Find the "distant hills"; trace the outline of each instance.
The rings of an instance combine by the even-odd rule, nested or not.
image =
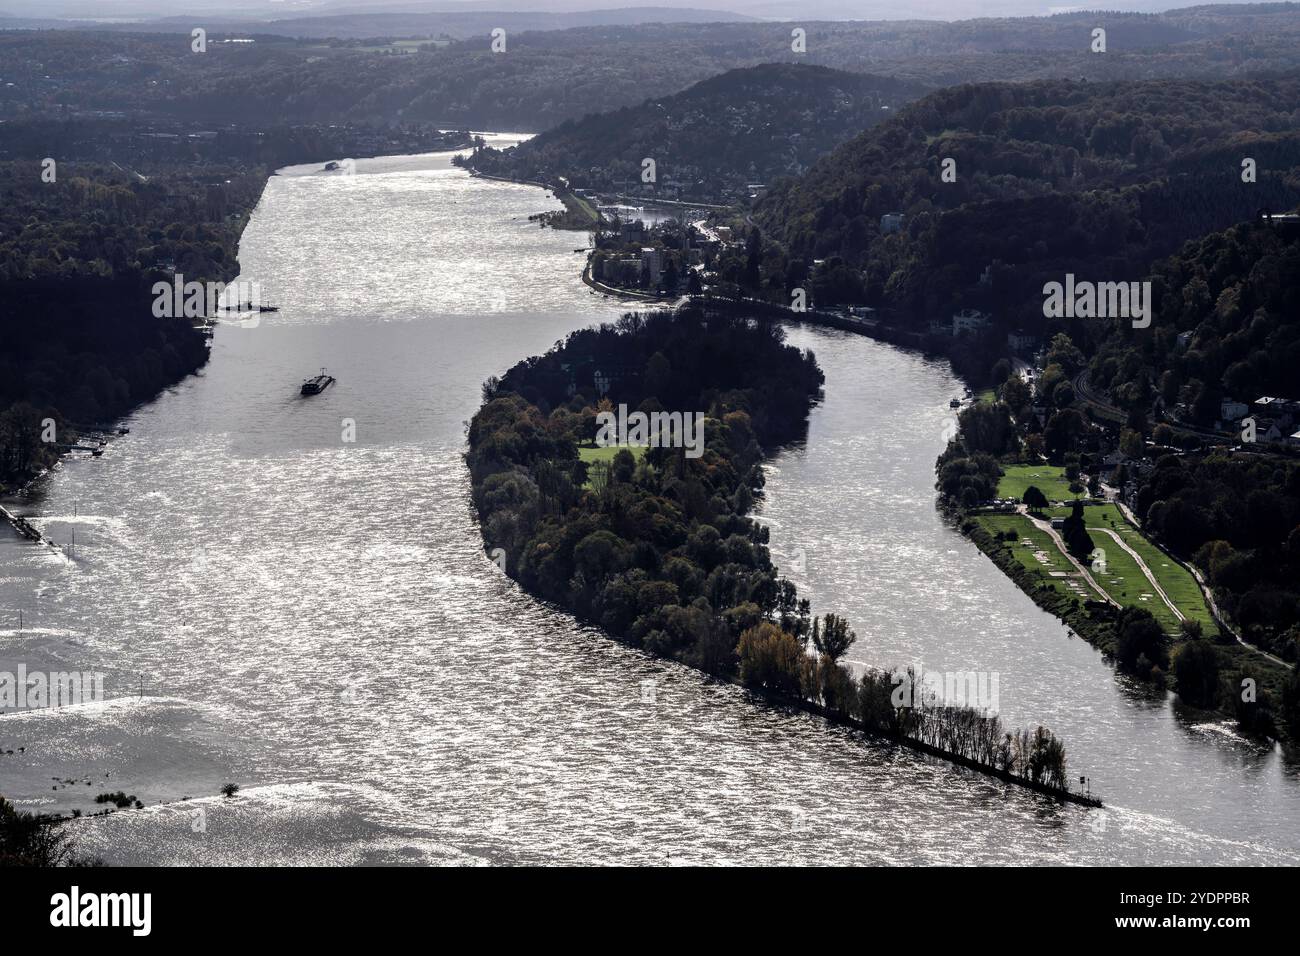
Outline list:
[[[257,19],[208,14],[151,18],[147,20],[105,23],[92,20],[72,20],[28,19],[23,25],[42,28],[69,27],[100,30],[189,33],[196,25],[215,32],[309,39],[341,39],[442,37],[457,39],[488,35],[498,27],[509,32],[550,31],[597,26],[630,26],[645,23],[710,23],[752,21],[756,18],[720,10],[646,6],[564,12],[540,12],[533,10],[474,9],[425,10],[405,12],[376,12],[280,17]]]
[[[213,26],[207,55],[193,55],[185,33],[140,33],[141,25],[93,30],[0,31],[0,117],[36,112],[125,111],[187,118],[200,123],[432,123],[451,128],[543,130],[593,112],[606,112],[668,96],[725,71],[775,62],[797,63],[890,77],[931,88],[981,81],[1019,81],[1063,77],[1092,82],[1180,77],[1225,78],[1300,67],[1300,4],[1192,8],[1160,15],[1085,13],[1021,19],[987,19],[952,22],[806,22],[807,53],[791,50],[791,23],[766,22],[607,24],[555,30],[508,30],[508,52],[492,53],[488,31],[446,44],[417,44],[353,38],[296,40],[260,33],[255,43],[223,44],[221,30]],[[1107,29],[1107,53],[1093,54],[1089,45],[1094,27]]]
[[[747,186],[801,173],[822,155],[923,92],[919,84],[807,65],[769,64],[725,72],[669,97],[649,99],[639,105],[568,121],[511,150],[480,150],[469,162],[478,170],[517,179],[551,181],[562,175],[574,186],[676,199],[722,202],[744,198]],[[643,159],[655,160],[655,183],[642,183]]]

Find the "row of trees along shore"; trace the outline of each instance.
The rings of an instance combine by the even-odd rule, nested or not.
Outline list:
[[[484,385],[484,403],[470,424],[467,461],[485,545],[525,589],[634,646],[745,686],[764,696],[1045,787],[1066,790],[1065,747],[1048,729],[1008,732],[997,717],[971,707],[900,706],[900,693],[916,675],[870,670],[859,677],[840,661],[857,638],[848,621],[831,613],[818,617],[770,561],[767,529],[747,516],[763,486],[763,451],[802,438],[824,379],[813,354],[787,345],[780,325],[690,305],[678,310],[626,315],[616,323],[575,332],[545,355],[529,358]],[[699,410],[705,414],[702,454],[690,458],[682,447],[619,448],[607,462],[578,448],[595,449],[600,414],[620,405],[636,411]]]

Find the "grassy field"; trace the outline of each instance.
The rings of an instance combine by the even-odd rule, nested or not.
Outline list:
[[[600,215],[595,205],[589,201],[571,192],[561,192],[557,190],[555,194],[566,207],[565,228],[583,228],[587,226],[593,226],[600,221]]]
[[[633,456],[638,463],[644,456],[648,446],[600,446],[594,445],[578,446],[579,459],[587,464],[598,463],[610,464],[617,453],[625,447]],[[583,486],[590,487],[590,480]]]
[[[1163,590],[1187,618],[1198,621],[1211,634],[1217,627],[1196,581],[1191,573],[1163,552],[1127,521],[1114,504],[1087,506],[1085,512],[1086,527],[1090,529],[1105,528],[1117,532],[1125,543],[1138,554],[1152,571]],[[1107,551],[1108,570],[1123,577],[1125,590],[1131,595],[1151,592],[1150,583],[1132,558],[1119,548],[1109,535],[1093,534],[1095,544]],[[1176,632],[1177,620],[1157,594],[1153,594],[1140,605],[1147,607],[1168,630]],[[1066,516],[1069,508],[1049,508],[1050,516]],[[1113,594],[1122,603],[1131,603],[1128,599]]]
[[[976,395],[976,399],[979,403],[986,404],[994,404],[996,401],[996,394],[994,389],[989,388],[983,390]]]
[[[619,446],[615,445],[599,446],[593,444],[588,446],[578,446],[579,458],[586,463],[600,462],[607,463],[611,462],[617,453],[625,447],[633,456],[635,460],[640,461],[647,451],[647,446]]]
[[[1002,466],[1005,473],[999,481],[997,493],[998,497],[1021,500],[1028,486],[1035,486],[1046,495],[1049,501],[1070,500],[1081,496],[1069,491],[1069,481],[1064,477],[1064,467],[1048,465],[1008,465]]]
[[[980,514],[976,519],[986,530],[995,535],[1010,530],[1018,536],[1009,546],[1016,560],[1036,578],[1039,584],[1045,584],[1065,597],[1076,597],[1082,600],[1097,600],[1101,598],[1076,571],[1048,534],[1037,527],[1024,515]],[[1062,571],[1069,576],[1059,576]],[[1055,577],[1052,572],[1059,572]]]

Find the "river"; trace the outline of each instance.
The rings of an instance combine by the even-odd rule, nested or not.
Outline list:
[[[524,594],[484,556],[470,508],[464,432],[486,378],[619,309],[580,283],[582,234],[538,229],[526,216],[560,204],[531,187],[470,178],[441,154],[359,161],[352,176],[302,166],[273,177],[241,243],[240,268],[280,310],[247,327],[219,326],[209,366],[134,413],[100,459],[69,460],[14,506],[59,542],[77,541],[71,560],[0,533],[0,669],[103,671],[107,702],[0,715],[0,791],[26,809],[94,812],[93,794],[122,789],[147,807],[74,823],[80,846],[118,864],[595,863],[1257,863],[1300,862],[1300,781],[1280,757],[1236,737],[1228,727],[1181,718],[1166,699],[1119,679],[1097,653],[1036,607],[935,513],[932,470],[960,383],[944,365],[848,333],[791,327],[790,341],[815,350],[827,376],[825,400],[812,412],[808,440],[773,459],[761,517],[771,525],[774,556],[823,611],[847,613],[860,636],[854,662],[998,672],[1003,717],[1011,723],[1043,722],[1065,737],[1072,773],[1090,773],[1107,809],[1069,807],[748,699],[742,691],[619,645]],[[301,399],[297,384],[324,365],[339,381],[322,395]],[[232,800],[216,795],[226,781],[242,786]]]

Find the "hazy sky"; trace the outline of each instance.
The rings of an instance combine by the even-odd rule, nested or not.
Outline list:
[[[1041,15],[1068,9],[1105,9],[1149,12],[1195,5],[1196,0],[1109,0],[1071,5],[1068,0],[925,0],[910,4],[887,0],[0,0],[0,13],[31,17],[132,18],[197,14],[254,18],[275,18],[378,11],[421,12],[476,9],[485,10],[569,11],[654,6],[734,11],[761,17],[815,19],[961,19],[984,16]]]

